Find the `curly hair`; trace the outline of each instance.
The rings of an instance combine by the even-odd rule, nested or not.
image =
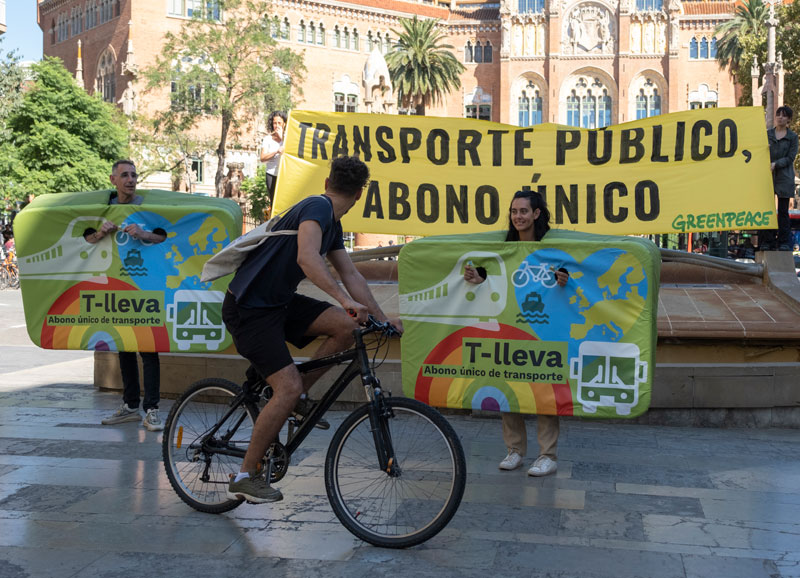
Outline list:
[[[366,185],[370,178],[370,174],[368,166],[356,156],[341,156],[334,159],[331,163],[331,168],[328,179],[329,186],[333,191],[350,196],[358,194]]]
[[[512,200],[523,198],[528,199],[533,213],[538,209],[540,210],[540,215],[534,222],[534,240],[541,241],[550,228],[549,224],[550,214],[544,199],[539,193],[532,190],[519,190],[514,195]],[[519,233],[513,225],[509,207],[509,220],[506,241],[519,241]]]
[[[274,131],[274,127],[273,122],[276,117],[279,117],[283,119],[285,125],[287,121],[287,114],[282,111],[273,111],[269,116],[267,120],[267,128],[269,133],[272,133]]]

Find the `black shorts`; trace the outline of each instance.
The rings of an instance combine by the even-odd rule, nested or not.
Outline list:
[[[298,348],[303,348],[312,342],[317,337],[305,335],[310,326],[331,304],[296,293],[288,305],[271,308],[247,308],[237,305],[235,298],[229,291],[225,297],[222,309],[223,320],[239,353],[253,364],[263,377],[267,377],[293,363],[293,359],[286,344],[287,341]]]

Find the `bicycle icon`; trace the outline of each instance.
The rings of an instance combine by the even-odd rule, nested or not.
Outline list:
[[[512,282],[514,286],[518,288],[523,287],[531,283],[539,283],[546,288],[551,288],[557,285],[557,279],[551,265],[547,263],[542,263],[538,265],[533,265],[524,260],[520,266],[512,275]]]

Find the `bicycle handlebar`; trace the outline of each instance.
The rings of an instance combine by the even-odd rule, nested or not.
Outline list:
[[[362,324],[362,328],[358,330],[362,335],[364,335],[375,332],[382,332],[388,337],[401,336],[401,333],[388,321],[384,322],[378,321],[373,315],[368,315],[367,322]]]

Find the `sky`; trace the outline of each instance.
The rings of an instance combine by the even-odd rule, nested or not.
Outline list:
[[[15,48],[24,60],[38,60],[42,59],[43,44],[42,33],[37,24],[37,0],[6,0],[6,19],[7,31],[2,36],[2,52],[8,52]]]

